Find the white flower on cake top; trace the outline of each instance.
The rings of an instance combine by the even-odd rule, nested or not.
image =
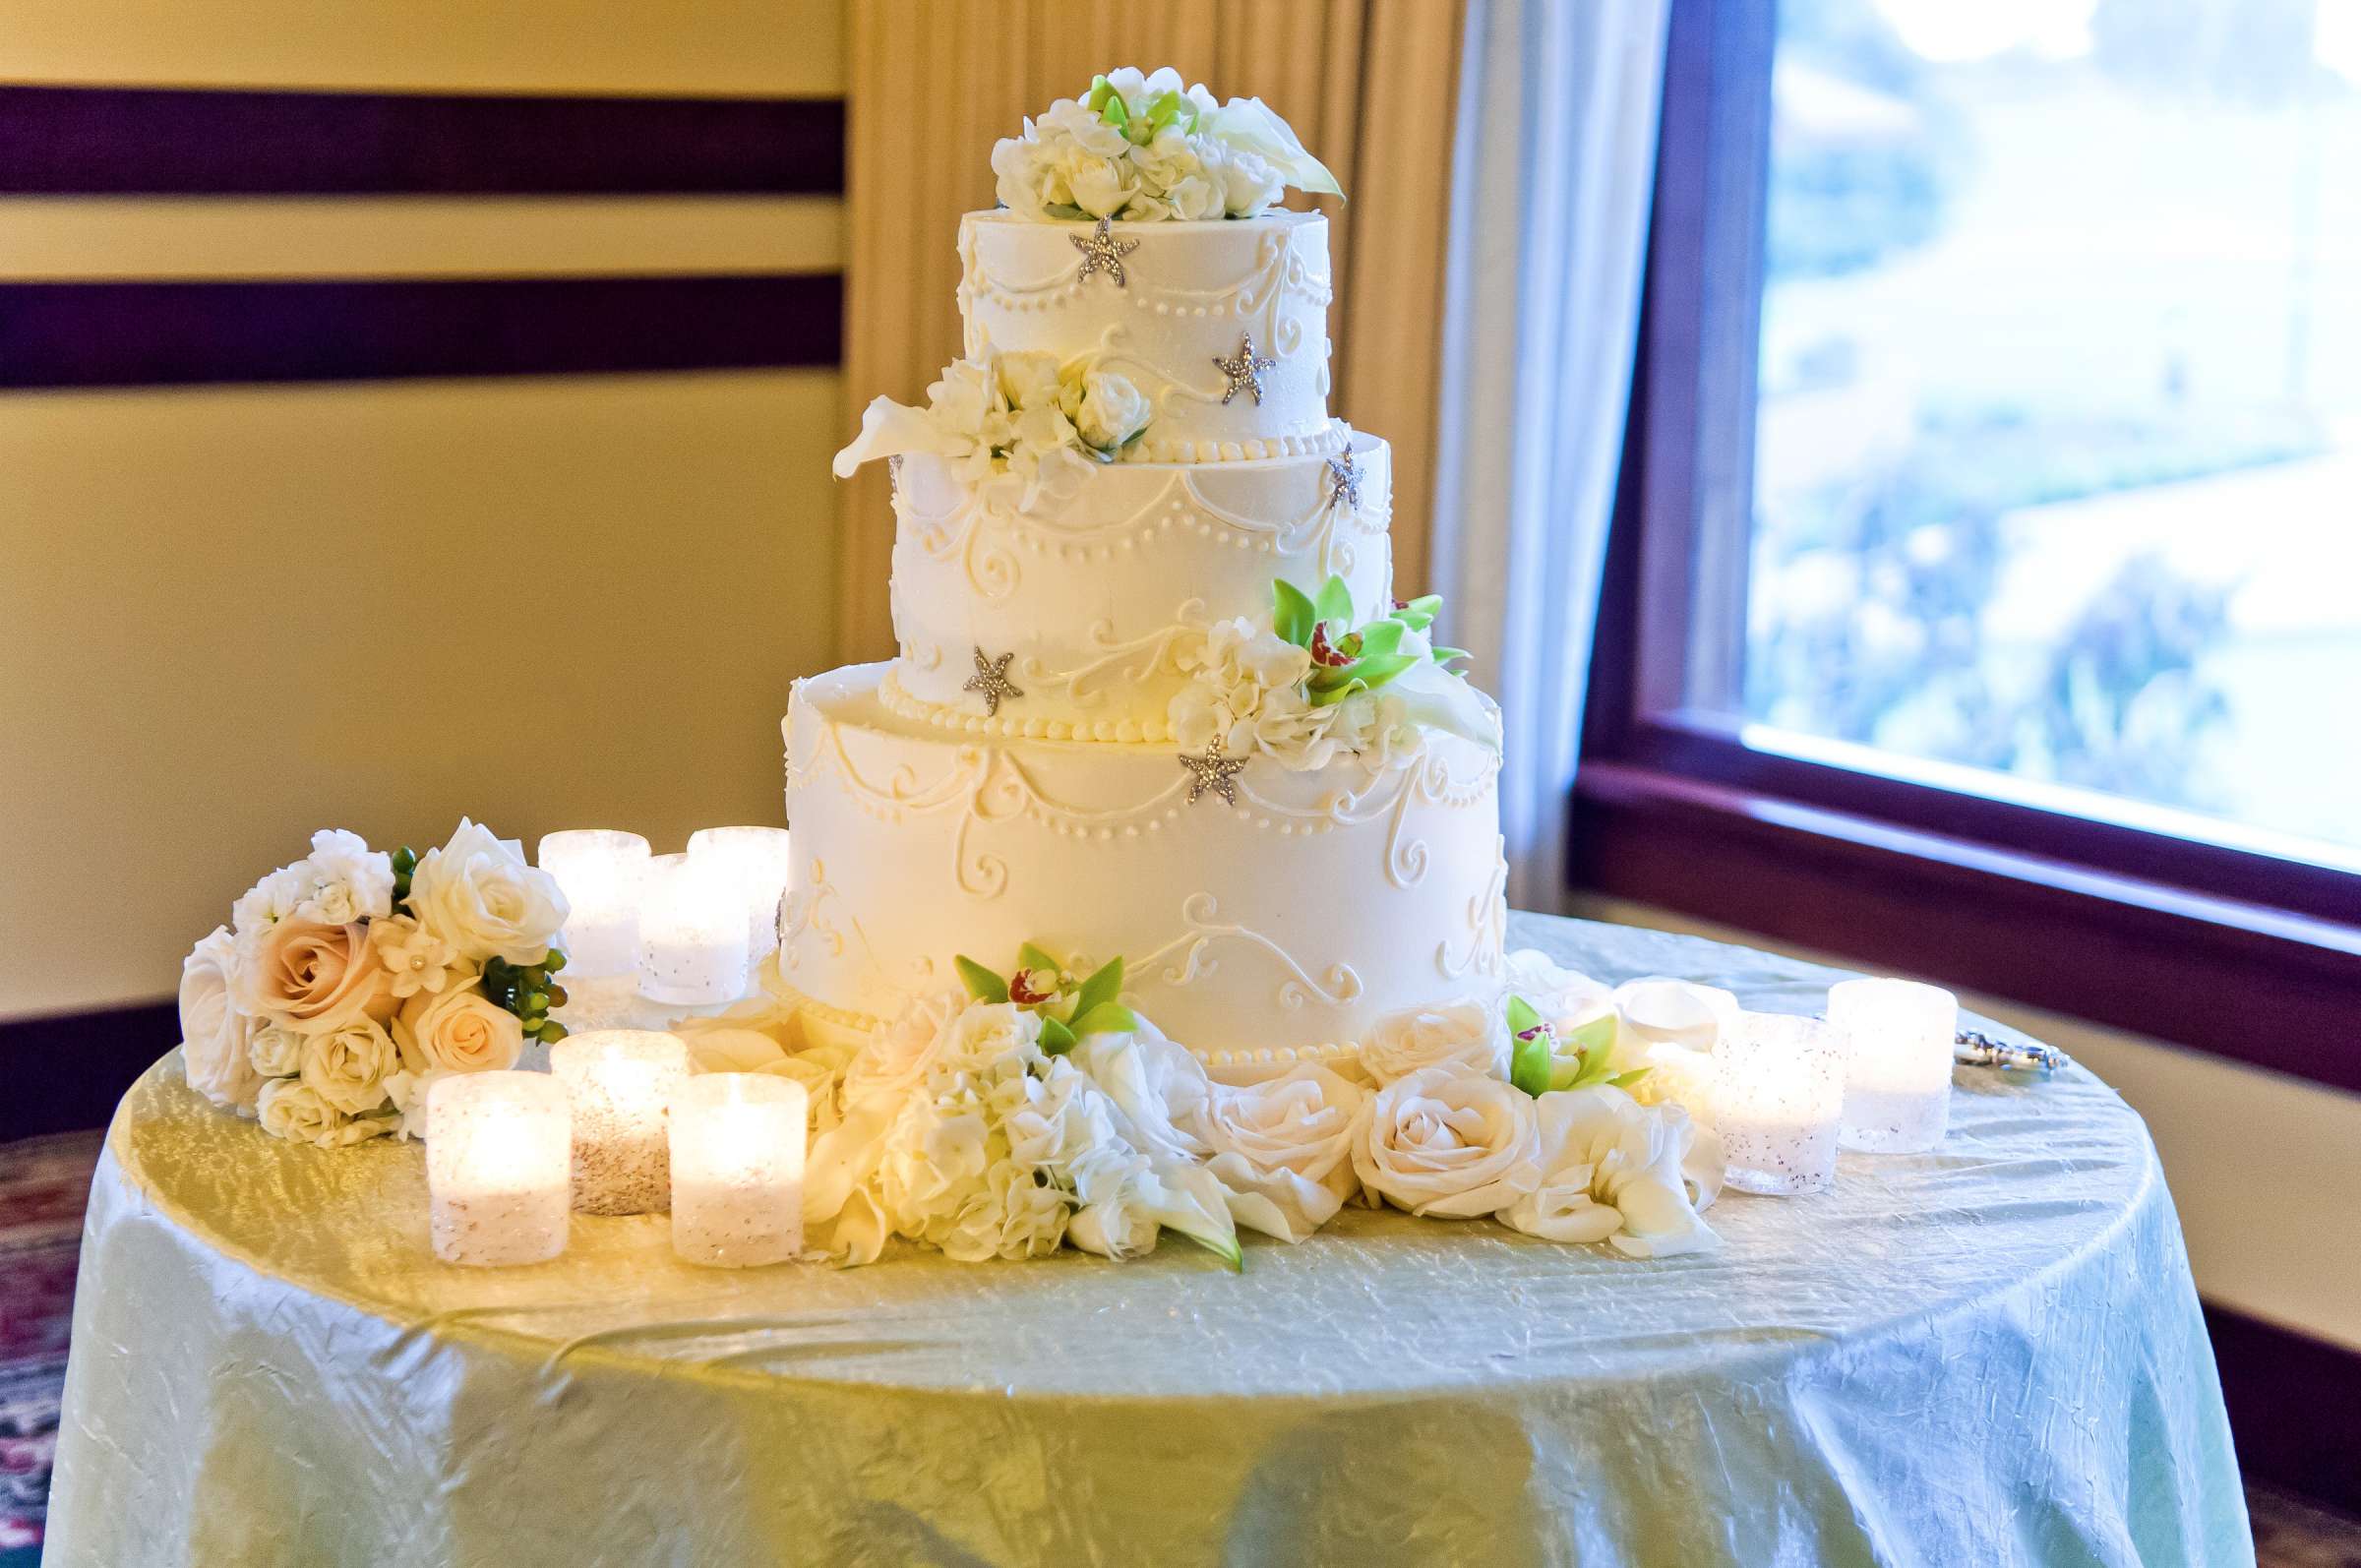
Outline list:
[[[1128,67],[1096,78],[1083,97],[1059,99],[1037,119],[1026,119],[1022,135],[998,142],[992,159],[999,201],[1012,211],[1036,221],[1107,218],[1130,222],[1258,217],[1290,187],[1312,193],[1343,194],[1331,173],[1306,151],[1289,125],[1254,97],[1218,102],[1201,85],[1186,86],[1169,66],[1147,75]]]

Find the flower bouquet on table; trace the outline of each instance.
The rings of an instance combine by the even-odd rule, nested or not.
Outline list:
[[[556,942],[569,909],[554,879],[528,865],[519,846],[463,817],[448,843],[424,854],[373,852],[356,834],[333,828],[313,835],[311,855],[268,874],[235,903],[231,923],[203,938],[184,963],[179,1002],[186,1081],[217,1106],[254,1116],[272,1135],[332,1148],[421,1129],[427,1085],[443,1074],[513,1068],[528,1037],[551,1043],[566,1033],[550,1014],[567,996],[555,977],[566,961]]]

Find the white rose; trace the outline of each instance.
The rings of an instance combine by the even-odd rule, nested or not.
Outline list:
[[[1443,1006],[1404,1010],[1380,1019],[1361,1045],[1361,1065],[1382,1086],[1423,1069],[1446,1066],[1505,1078],[1505,1026],[1491,1009],[1471,1001]]]
[[[300,1032],[274,1025],[267,1025],[255,1031],[249,1044],[249,1058],[256,1072],[267,1078],[292,1076],[300,1070],[306,1036]]]
[[[262,1082],[250,1059],[250,1046],[262,1021],[239,1008],[231,990],[236,966],[236,942],[228,929],[216,926],[185,958],[178,998],[184,1075],[189,1085],[219,1108],[252,1109]]]
[[[1059,361],[1049,353],[1011,351],[999,355],[995,364],[1000,392],[1009,406],[1018,409],[1039,409],[1057,406],[1062,390]]]
[[[385,1079],[400,1065],[394,1042],[383,1026],[365,1015],[331,1030],[309,1036],[300,1056],[300,1080],[332,1108],[348,1116],[376,1110],[386,1103]]]
[[[1719,1151],[1709,1157],[1694,1185],[1683,1164],[1698,1144],[1696,1131],[1678,1108],[1646,1109],[1620,1090],[1602,1086],[1544,1095],[1538,1103],[1543,1177],[1535,1189],[1500,1211],[1499,1219],[1517,1230],[1561,1242],[1609,1241],[1628,1256],[1659,1257],[1712,1249],[1720,1239],[1698,1215],[1720,1187]]]
[[[1148,400],[1129,380],[1117,373],[1093,370],[1083,375],[1075,427],[1083,443],[1100,452],[1114,452],[1138,436],[1149,423],[1153,412]]]
[[[1230,1192],[1233,1217],[1241,1224],[1290,1242],[1299,1241],[1328,1222],[1359,1185],[1350,1158],[1357,1124],[1370,1092],[1318,1064],[1304,1063],[1281,1077],[1245,1087],[1214,1090],[1206,1127],[1215,1155],[1207,1167]]]
[[[1161,1230],[1161,1222],[1140,1202],[1136,1189],[1125,1188],[1107,1198],[1074,1211],[1065,1236],[1077,1249],[1120,1261],[1153,1252]]]
[[[298,865],[309,885],[296,917],[336,925],[386,917],[391,913],[394,878],[389,855],[371,851],[359,836],[343,829],[326,829],[312,835],[312,855]]]
[[[1525,1196],[1540,1183],[1538,1119],[1533,1100],[1501,1079],[1448,1067],[1427,1067],[1390,1083],[1373,1097],[1357,1132],[1353,1152],[1355,1170],[1366,1191],[1422,1217],[1468,1218],[1491,1214]]]
[[[1234,150],[1217,163],[1209,160],[1208,174],[1218,174],[1222,187],[1225,210],[1231,217],[1244,218],[1258,216],[1284,195],[1285,183],[1279,172],[1260,156],[1250,151]]]
[[[535,964],[544,957],[568,916],[568,905],[554,878],[527,864],[518,842],[499,840],[489,830],[463,817],[448,844],[422,856],[410,881],[409,906],[424,927],[456,948],[462,957],[477,962],[496,956],[517,965]]]
[[[407,1000],[395,1016],[392,1033],[403,1066],[413,1071],[469,1072],[512,1069],[522,1053],[522,1026],[516,1016],[487,1000],[474,987],[472,975],[464,983],[453,985],[440,994],[418,994]]]
[[[1098,156],[1076,150],[1062,161],[1061,173],[1074,205],[1094,218],[1118,217],[1140,191],[1138,167],[1126,156]]]
[[[375,1117],[355,1119],[344,1116],[299,1079],[274,1079],[263,1085],[258,1102],[258,1116],[264,1131],[285,1140],[310,1143],[325,1148],[342,1147],[382,1135],[392,1129],[389,1119]]]

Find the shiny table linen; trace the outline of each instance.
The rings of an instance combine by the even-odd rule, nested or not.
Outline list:
[[[866,1270],[791,1267],[735,1275],[676,1264],[662,1218],[577,1219],[568,1255],[532,1270],[463,1271],[429,1256],[421,1151],[389,1143],[333,1153],[275,1143],[193,1097],[169,1056],[133,1089],[115,1119],[90,1216],[52,1513],[50,1568],[152,1565],[1033,1564],[2250,1564],[2253,1556],[2219,1392],[2173,1209],[2144,1126],[2116,1096],[2080,1068],[2040,1084],[1961,1068],[1949,1141],[1927,1157],[1846,1157],[1835,1191],[1796,1200],[1726,1195],[1711,1214],[1723,1250],[1655,1262],[1537,1241],[1483,1222],[1424,1222],[1353,1209],[1301,1247],[1249,1241],[1242,1277],[1181,1242],[1125,1266],[1083,1257],[972,1267],[899,1247]],[[1513,935],[1605,981],[1658,972],[1713,980],[1761,1008],[1815,1011],[1833,972],[1688,937],[1519,915]]]

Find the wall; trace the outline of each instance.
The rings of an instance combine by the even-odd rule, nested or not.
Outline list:
[[[0,1019],[168,995],[181,955],[260,872],[295,856],[314,826],[345,824],[381,843],[436,841],[464,811],[528,840],[557,825],[629,825],[670,848],[702,822],[780,819],[779,719],[792,678],[832,663],[835,514],[826,465],[844,405],[833,366],[672,373],[7,391],[0,405]],[[0,83],[536,94],[836,97],[843,90],[841,0],[711,0],[650,8],[630,0],[373,0],[325,8],[306,0],[16,0],[0,41]],[[835,272],[843,250],[838,199],[759,194],[721,196],[0,197],[0,286],[57,280],[445,278]]]
[[[2361,1352],[2361,1253],[2346,1243],[2361,1206],[2361,1098],[1995,997],[1968,994],[1963,1005],[2061,1048],[2119,1091],[2146,1119],[2158,1149],[2186,1235],[2200,1291],[2210,1301]],[[1700,935],[1850,969],[1858,965],[1629,901],[1584,896],[1569,911],[1590,918]]]

